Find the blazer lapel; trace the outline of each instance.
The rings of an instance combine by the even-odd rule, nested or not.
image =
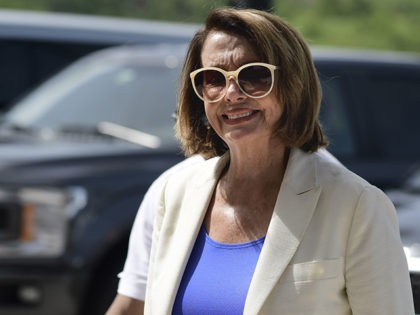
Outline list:
[[[182,208],[178,210],[179,218],[173,220],[176,225],[169,228],[174,231],[167,235],[162,235],[165,239],[166,248],[168,251],[164,266],[157,282],[159,289],[159,295],[170,297],[163,299],[157,298],[153,313],[156,314],[170,314],[172,309],[181,280],[191,252],[194,246],[198,233],[203,221],[209,203],[212,196],[212,192],[225,165],[228,160],[228,156],[224,156],[220,159],[216,159],[207,162],[206,168],[201,168],[201,172],[194,175],[190,182],[191,187],[186,190],[185,195],[190,197],[182,202]]]
[[[321,190],[317,185],[316,174],[316,163],[314,155],[307,154],[297,149],[293,149],[290,156],[283,182],[280,189],[271,221],[268,230],[266,239],[251,282],[245,306],[244,314],[258,314],[275,285],[279,282],[282,274],[292,258],[296,251],[314,212]]]

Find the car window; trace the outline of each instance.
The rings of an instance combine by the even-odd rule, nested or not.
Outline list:
[[[373,65],[360,63],[347,66],[330,65],[321,71],[320,75],[323,92],[323,99],[320,118],[330,142],[329,150],[338,157],[344,159],[355,157],[359,159],[412,159],[420,155],[420,146],[412,145],[418,142],[420,127],[418,120],[420,116],[420,94],[418,93],[420,85],[420,68],[411,68],[403,66],[393,66],[377,64]]]
[[[166,59],[150,60],[130,57],[113,59],[101,58],[93,58],[76,64],[52,79],[29,95],[14,107],[6,116],[8,123],[25,128],[65,130],[74,129],[93,129],[103,122],[109,122],[144,132],[159,137],[162,143],[173,144],[175,140],[174,136],[172,115],[176,108],[176,90],[178,82],[180,62],[177,62],[176,57],[169,55]]]
[[[323,97],[321,107],[320,119],[326,134],[330,142],[329,149],[334,155],[341,157],[347,157],[355,155],[356,151],[353,135],[353,131],[350,125],[350,120],[347,111],[349,107],[348,100],[345,96],[342,86],[342,79],[339,77],[331,77],[321,76],[321,82],[323,93]]]
[[[420,112],[420,73],[416,74],[408,72],[406,73],[386,73],[382,74],[368,73],[364,75],[363,85],[360,86],[360,100],[366,112],[364,125],[369,126],[369,136],[372,154],[377,157],[399,158],[403,159],[416,157],[420,155],[420,146],[417,145],[420,132],[420,126],[419,122]]]
[[[0,109],[5,110],[6,106],[10,106],[12,101],[16,101],[19,96],[21,96],[49,76],[55,73],[66,65],[91,51],[106,47],[105,45],[97,45],[85,43],[69,43],[23,40],[6,40],[4,39],[0,41],[0,67],[2,75],[0,79]]]

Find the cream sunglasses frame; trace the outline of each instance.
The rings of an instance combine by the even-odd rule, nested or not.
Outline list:
[[[195,84],[195,77],[201,72],[207,70],[214,70],[218,71],[224,75],[226,81],[226,85],[223,93],[221,93],[220,97],[214,100],[207,100],[208,103],[214,103],[219,101],[225,96],[227,92],[227,88],[229,84],[230,78],[233,78],[242,93],[251,98],[256,99],[262,98],[268,95],[272,91],[274,84],[274,70],[280,69],[279,67],[271,64],[258,62],[251,63],[245,64],[240,67],[234,71],[226,71],[220,68],[216,67],[204,67],[191,72],[190,77],[193,88],[196,94],[201,100],[205,101],[203,96],[199,94]],[[267,92],[262,95],[257,96],[253,96],[244,91],[238,81],[238,76],[240,71],[245,68],[250,66],[261,66],[265,67],[270,70],[272,80],[271,81],[271,85]]]

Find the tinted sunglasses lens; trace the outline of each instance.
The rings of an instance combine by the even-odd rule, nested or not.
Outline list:
[[[226,80],[224,75],[222,72],[212,69],[208,69],[200,72],[196,75],[194,84],[195,83],[197,91],[202,97],[210,101],[218,99],[223,92],[226,85]]]
[[[272,80],[273,82],[272,74],[269,68],[259,65],[254,65],[243,68],[238,75],[238,81],[240,85],[244,92],[251,96],[257,97],[262,96],[269,92],[272,86]]]

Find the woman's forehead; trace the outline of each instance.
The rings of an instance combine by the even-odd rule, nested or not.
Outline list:
[[[259,61],[256,54],[248,41],[243,37],[230,34],[218,31],[214,31],[209,33],[204,43],[201,53],[201,59],[203,66],[233,66],[233,69],[240,66],[245,63],[250,62]]]

